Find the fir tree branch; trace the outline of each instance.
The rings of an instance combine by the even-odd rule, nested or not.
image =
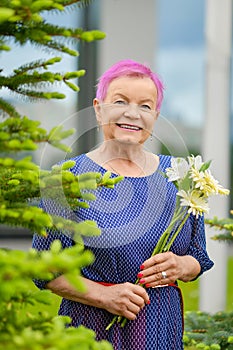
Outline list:
[[[13,106],[13,105],[7,102],[4,99],[0,98],[0,109],[2,112],[2,114],[5,118],[8,114],[11,117],[16,118],[20,118],[21,116]],[[0,139],[1,141],[1,137],[0,135]]]
[[[17,1],[1,0],[1,11],[0,22],[5,22],[9,20],[11,22],[21,22],[19,21],[28,22],[34,21],[39,23],[42,19],[39,13],[43,11],[51,11],[55,10],[62,11],[67,7],[77,4],[79,7],[88,5],[92,0],[72,0],[68,1],[64,0],[42,1]]]
[[[54,348],[61,350],[68,348],[86,348],[87,344],[90,350],[108,350],[112,346],[105,341],[96,342],[94,332],[83,328],[67,328],[71,318],[60,316],[53,318],[41,310],[39,303],[48,303],[49,291],[32,293],[32,278],[50,280],[59,275],[64,273],[66,277],[78,290],[83,291],[84,287],[79,277],[81,268],[93,262],[93,254],[83,249],[83,242],[79,234],[99,234],[99,229],[92,222],[86,222],[81,225],[74,221],[66,220],[62,217],[55,217],[37,207],[41,193],[42,187],[54,193],[54,199],[57,190],[64,192],[67,197],[66,201],[67,207],[78,209],[80,205],[87,203],[82,197],[79,204],[78,190],[95,188],[102,186],[112,188],[117,181],[107,176],[86,175],[74,178],[68,169],[73,165],[68,162],[54,168],[51,172],[40,171],[38,166],[29,157],[18,160],[19,154],[12,155],[13,152],[35,149],[37,143],[47,141],[51,144],[62,148],[61,140],[69,135],[69,131],[64,131],[60,128],[48,132],[40,127],[40,123],[21,116],[10,103],[0,98],[0,108],[3,114],[8,114],[8,118],[0,122],[0,151],[9,156],[0,158],[0,223],[14,227],[20,227],[27,228],[31,231],[46,236],[47,229],[56,230],[72,236],[76,244],[68,249],[62,249],[60,241],[54,241],[50,247],[50,251],[38,252],[32,248],[28,251],[0,249],[0,263],[1,267],[0,280],[0,332],[1,346],[6,350],[19,349],[35,349],[39,350]],[[69,32],[54,26],[54,36],[50,35],[53,30],[52,26],[45,26],[41,14],[43,10],[60,11],[71,6],[86,4],[90,1],[80,0],[1,0],[0,9],[0,50],[9,50],[7,39],[13,40],[21,45],[31,42],[35,46],[52,48],[77,56],[77,52],[63,45],[62,37],[68,43],[77,39],[79,34],[84,36],[81,40],[89,40],[91,35],[79,30],[74,33]],[[27,64],[16,69],[10,77],[0,76],[1,82],[0,88],[9,85],[8,89],[29,96],[49,98],[62,96],[57,93],[50,93],[42,89],[45,84],[62,81],[73,89],[78,88],[69,81],[84,73],[72,72],[58,75],[46,74],[40,71],[53,63],[53,59],[45,62],[38,61],[31,64]],[[23,310],[26,304],[31,304],[30,310]],[[34,92],[33,88],[41,90]],[[36,342],[31,341],[36,338]],[[57,181],[60,176],[61,180]]]
[[[211,237],[213,240],[224,241],[228,243],[229,243],[233,242],[233,218],[226,218],[220,219],[216,216],[211,219],[205,219],[205,223],[219,231],[225,231],[222,233]],[[229,212],[232,214],[232,211]]]
[[[99,30],[95,30],[85,31],[80,28],[73,29],[73,28],[62,27],[58,26],[43,21],[38,23],[36,22],[29,23],[25,25],[24,23],[6,23],[0,24],[0,35],[5,35],[5,37],[13,37],[15,41],[22,45],[29,41],[33,44],[46,47],[75,56],[78,55],[77,51],[71,49],[61,43],[61,38],[68,40],[74,39],[77,40],[81,40],[89,42],[96,40],[100,40],[104,38],[105,34]],[[54,37],[59,38],[59,42],[52,39]]]
[[[61,57],[54,57],[48,60],[39,60],[28,63],[21,66],[16,69],[14,69],[14,73],[17,75],[23,74],[29,71],[41,68],[46,69],[48,68],[48,65],[53,65],[53,64],[61,61]]]
[[[233,242],[233,236],[232,232],[227,232],[217,235],[215,235],[211,237],[213,240],[217,240],[218,241],[227,243],[232,244]]]
[[[195,348],[206,349],[232,349],[233,339],[233,321],[233,312],[220,312],[213,314],[202,312],[201,311],[195,312],[189,312],[191,311],[185,313],[185,321],[184,344],[187,345],[194,346]]]
[[[41,86],[44,87],[44,84],[52,85],[56,82],[63,82],[73,90],[77,92],[80,89],[75,84],[68,81],[69,79],[79,78],[85,74],[85,70],[81,70],[72,72],[68,72],[64,74],[51,72],[40,72],[36,69],[42,68],[47,70],[47,66],[55,63],[60,61],[60,57],[56,57],[49,60],[43,60],[32,62],[26,65],[24,65],[14,70],[14,73],[8,77],[1,75],[0,78],[0,86],[5,87],[18,94],[23,95],[29,98],[44,99],[61,99],[65,98],[65,95],[57,92],[52,92],[36,91],[35,89]],[[28,73],[29,71],[33,71],[32,73]]]
[[[0,124],[0,152],[14,152],[22,150],[32,150],[37,148],[36,144],[41,143],[47,142],[52,145],[67,152],[71,151],[69,147],[61,143],[61,141],[73,134],[75,130],[74,129],[66,130],[64,131],[62,127],[54,127],[49,133],[44,129],[40,127],[40,122],[31,120],[25,116],[22,118],[16,118],[12,117],[7,119]]]

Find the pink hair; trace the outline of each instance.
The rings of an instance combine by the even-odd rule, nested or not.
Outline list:
[[[124,76],[132,76],[149,77],[154,83],[156,87],[157,91],[157,105],[156,107],[159,111],[163,98],[163,93],[164,87],[162,82],[157,74],[153,73],[149,67],[133,60],[128,59],[119,61],[113,65],[106,71],[103,74],[98,80],[96,95],[96,99],[97,98],[102,101],[105,99],[109,85],[114,79]]]

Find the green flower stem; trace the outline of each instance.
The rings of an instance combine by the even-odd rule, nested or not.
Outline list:
[[[187,212],[184,216],[184,207],[179,206],[178,208],[176,205],[176,208],[170,223],[166,230],[164,231],[152,253],[151,257],[159,253],[166,252],[164,251],[169,251],[174,241],[184,225],[188,218],[190,214],[188,213]],[[119,322],[121,327],[124,327],[127,322],[128,321],[126,317],[115,315],[112,320],[106,328],[106,330],[108,330],[117,322],[118,324]],[[177,229],[173,234],[170,240],[169,239],[171,234],[174,229],[175,223],[180,222],[181,220],[181,222]],[[134,284],[138,284],[139,280],[139,278],[138,278]],[[144,285],[140,285],[143,286],[144,288]]]
[[[124,318],[120,325],[121,325],[122,329],[124,327],[128,320],[127,318]]]
[[[188,218],[190,214],[188,213],[186,213],[186,214],[181,222],[179,226],[172,237],[170,241],[170,243],[169,241],[165,248],[165,251],[169,251],[174,241],[183,227]]]
[[[172,231],[176,222],[182,218],[181,213],[182,215],[182,208],[178,208],[174,213],[170,223],[168,227],[164,232],[160,238],[154,250],[153,251],[151,256],[153,256],[159,253],[163,252],[163,250]]]
[[[119,316],[118,315],[114,316],[112,320],[108,325],[106,328],[106,330],[109,330],[113,325],[114,324],[115,324],[116,322],[121,324],[119,325],[122,327],[124,327],[127,321],[127,318],[123,318],[123,316]],[[138,284],[139,280],[139,279],[138,277],[135,283],[136,284]],[[144,285],[140,284],[140,285],[144,287]]]
[[[108,325],[106,328],[106,330],[108,330],[112,327],[114,323],[118,321],[118,317],[120,316],[115,315],[117,316],[114,316],[112,320]]]

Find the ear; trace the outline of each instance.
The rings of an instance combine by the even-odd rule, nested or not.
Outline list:
[[[93,102],[93,106],[95,111],[96,117],[98,124],[101,124],[101,114],[100,101],[96,98],[94,98]]]

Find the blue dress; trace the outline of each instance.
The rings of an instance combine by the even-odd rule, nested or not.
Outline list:
[[[95,220],[101,229],[101,235],[97,237],[84,237],[85,247],[93,252],[95,256],[95,262],[82,270],[83,276],[94,281],[113,283],[135,282],[142,263],[151,256],[153,250],[159,238],[168,225],[174,211],[177,189],[163,175],[166,168],[170,166],[171,156],[159,155],[160,161],[158,169],[151,175],[143,177],[126,177],[112,189],[102,188],[94,193],[97,195],[96,201],[89,201],[90,209],[79,209],[76,214],[79,220]],[[182,300],[179,289],[171,286],[160,288],[147,288],[150,299],[150,305],[146,305],[140,312],[135,321],[128,321],[123,329],[116,323],[107,332],[105,328],[112,321],[113,315],[105,310],[65,299],[61,301],[59,315],[68,315],[72,320],[71,325],[77,327],[81,324],[95,331],[97,340],[105,339],[111,342],[115,350],[166,350],[178,350],[183,349],[182,338],[183,330],[182,321]],[[171,250],[178,255],[190,255],[197,259],[201,267],[201,274],[212,267],[213,263],[207,255],[203,217],[196,218],[191,215],[173,244]],[[39,250],[48,250],[53,239],[61,239],[63,247],[71,247],[74,243],[72,238],[62,234],[50,233],[46,239],[34,234],[33,247]],[[77,163],[71,170],[74,174],[78,174],[92,171],[103,173],[107,171],[84,154],[72,159]],[[46,281],[34,281],[39,288],[44,288]],[[58,214],[56,205],[50,207],[50,213]]]

